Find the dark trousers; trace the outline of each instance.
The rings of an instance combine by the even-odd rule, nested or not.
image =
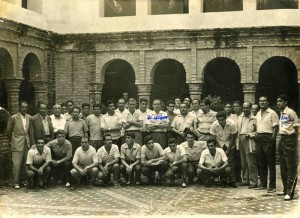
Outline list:
[[[260,186],[266,187],[267,185],[268,169],[270,174],[269,183],[269,188],[276,188],[276,173],[275,162],[276,148],[275,144],[272,139],[272,134],[258,134],[256,144],[257,153],[259,161],[260,173],[260,179],[261,183]]]
[[[132,170],[130,175],[127,174],[125,165],[121,164],[120,167],[120,171],[122,174],[125,180],[128,181],[129,179],[133,179],[133,178],[135,174],[135,181],[140,181],[141,176],[142,168],[140,164],[135,165]],[[126,161],[128,165],[129,164],[130,166],[130,163]]]
[[[242,169],[241,158],[240,153],[238,150],[235,154],[235,174],[236,180],[237,182],[241,182],[242,181],[241,174]]]
[[[150,136],[151,135],[153,139],[153,140],[155,143],[159,143],[164,150],[167,146],[166,137],[165,132],[151,132]]]
[[[70,180],[70,175],[71,177],[70,171],[72,168],[72,164],[71,160],[68,160],[64,162],[59,164],[60,165],[54,166],[55,165],[51,164],[51,175],[52,176],[56,179],[62,179],[66,181],[64,182],[69,182]]]
[[[298,157],[298,146],[297,135],[293,134],[289,136],[281,136],[281,140],[280,140],[278,149],[279,151],[279,157],[280,165],[281,177],[284,189],[284,192],[289,195],[290,195],[291,199],[293,196],[297,181]]]
[[[211,172],[207,170],[198,169],[197,172],[199,180],[200,180],[205,184],[207,184],[209,182],[209,178],[213,177],[217,177],[220,176],[221,182],[227,182],[227,181],[230,177],[231,171],[230,167],[226,167],[226,168],[217,172]]]
[[[162,176],[167,170],[169,166],[168,162],[164,161],[162,161],[161,164],[154,166],[142,166],[142,174],[147,177],[149,182],[153,182],[152,175],[155,171],[158,171],[160,176]]]
[[[231,170],[230,173],[230,181],[232,182],[236,182],[236,173],[235,169],[236,167],[236,153],[238,153],[235,147],[234,147],[230,149],[229,153],[226,153],[226,154],[228,158],[228,164]],[[222,147],[225,152],[227,151],[227,147],[225,145]]]
[[[81,146],[81,141],[82,137],[78,136],[72,136],[74,137],[70,137],[69,140],[72,145],[72,156],[74,156],[74,154],[77,148]]]
[[[98,176],[100,180],[101,178],[103,182],[108,183],[110,181],[111,175],[112,174],[113,174],[113,178],[114,182],[119,182],[120,178],[120,167],[118,163],[115,163],[112,167],[111,164],[108,168],[108,172],[106,176],[105,177],[101,171],[99,171],[99,175]],[[106,163],[103,163],[103,165],[104,167]]]
[[[34,182],[32,183],[37,184],[37,182],[43,183],[43,184],[47,183],[48,177],[50,173],[51,169],[50,166],[48,166],[43,169],[43,175],[40,175],[36,172],[28,168],[26,170],[26,176],[29,183]],[[32,165],[37,169],[39,169],[44,164],[39,164],[41,165]],[[29,184],[31,185],[33,184]]]
[[[91,140],[90,139],[89,144],[95,148],[96,150],[96,151],[103,145],[103,141],[101,140]]]
[[[192,161],[190,162],[182,163],[181,166],[182,178],[184,182],[187,182],[187,177],[189,178],[189,182],[193,182],[193,179],[194,177],[197,173],[198,166],[199,161]]]

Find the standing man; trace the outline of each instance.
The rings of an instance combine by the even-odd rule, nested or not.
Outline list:
[[[178,115],[179,113],[180,115],[180,109],[179,109],[181,102],[181,101],[180,97],[176,97],[174,100],[175,102],[174,113]]]
[[[54,139],[54,135],[51,118],[47,115],[47,104],[42,102],[39,102],[38,107],[38,113],[34,116],[31,118],[30,127],[29,132],[30,130],[30,141],[31,145],[37,144],[36,143],[37,139],[41,139],[40,138],[44,139],[44,143],[48,143],[50,141]]]
[[[259,105],[257,104],[253,104],[251,108],[251,113],[255,116],[256,116],[259,110]]]
[[[191,129],[192,127],[195,116],[190,113],[188,113],[187,105],[184,103],[183,102],[180,106],[180,114],[175,117],[171,125],[172,131],[176,134],[173,134],[177,136],[175,136],[176,142],[177,144],[181,144],[184,140],[185,142],[185,135],[184,131],[187,129]]]
[[[176,115],[174,112],[175,102],[172,100],[168,100],[166,104],[167,110],[166,112],[169,119],[169,123],[166,134],[167,141],[170,138],[174,138],[174,135],[171,129],[172,129],[171,125]]]
[[[228,162],[231,169],[231,173],[230,180],[231,180],[228,185],[234,188],[237,188],[236,181],[235,172],[235,168],[236,164],[235,163],[236,151],[235,142],[237,134],[237,127],[235,123],[229,119],[226,119],[226,113],[225,111],[221,111],[216,114],[217,120],[213,123],[211,127],[210,132],[215,137],[218,142],[219,146],[224,150],[228,158]]]
[[[148,109],[148,99],[146,98],[141,98],[140,101],[140,109],[137,109],[137,113],[138,112],[140,116],[140,120],[142,120],[142,126],[141,130],[142,134],[142,139],[144,143],[144,138],[146,137],[147,133],[146,123],[148,114],[151,113],[151,110]],[[142,142],[141,146],[143,144]]]
[[[72,117],[73,110],[74,104],[74,102],[70,100],[69,99],[66,103],[67,107],[67,113],[64,114],[66,121],[70,120]]]
[[[80,114],[81,116],[80,115],[81,119],[83,119],[85,122],[86,120],[86,119],[90,114],[90,104],[88,103],[83,103],[82,106],[82,113]]]
[[[201,112],[202,114],[202,110],[200,108],[200,100],[198,99],[193,99],[192,102],[192,106],[193,110],[189,112],[189,113],[195,117],[196,119],[200,114]]]
[[[279,126],[279,133],[281,137],[279,144],[279,154],[281,177],[282,181],[284,190],[279,194],[285,195],[283,199],[287,201],[293,199],[295,189],[297,181],[298,165],[298,133],[299,125],[298,121],[298,117],[294,110],[290,109],[287,105],[288,101],[286,95],[279,95],[277,98],[277,106],[281,111],[280,115]]]
[[[112,138],[112,143],[117,145],[120,146],[121,146],[122,142],[121,137],[121,133],[120,131],[122,127],[122,121],[120,116],[115,111],[115,104],[113,101],[109,100],[107,103],[108,108],[108,112],[104,115],[101,118],[101,129],[104,135],[105,134],[110,134]]]
[[[93,105],[93,114],[89,115],[86,119],[86,123],[89,130],[90,136],[90,142],[89,140],[90,145],[94,147],[97,151],[102,145],[102,141],[101,124],[101,116],[102,118],[101,112],[100,105],[101,104],[97,103]]]
[[[242,170],[242,176],[243,180],[242,185],[248,185],[248,188],[258,188],[258,175],[256,159],[256,144],[254,138],[256,134],[256,128],[257,124],[256,119],[251,113],[251,103],[246,101],[243,105],[243,114],[238,117],[238,126],[237,124],[238,131],[237,150],[239,150],[241,158]]]
[[[47,189],[47,183],[51,168],[50,168],[49,164],[51,161],[51,152],[49,147],[44,146],[44,140],[42,139],[37,139],[36,146],[35,148],[29,150],[28,152],[26,164],[28,167],[26,170],[26,174],[28,182],[29,182],[28,187],[28,188],[32,188],[34,183],[33,179],[38,179],[39,184],[41,188]]]
[[[169,120],[168,116],[165,112],[161,111],[161,103],[159,99],[155,99],[153,102],[153,111],[149,114],[147,115],[147,119],[146,124],[148,132],[150,133],[154,141],[155,142],[161,145],[163,149],[166,147],[166,136],[165,134],[167,130],[169,124]]]
[[[190,97],[185,97],[183,101],[183,103],[185,103],[187,105],[188,109],[189,112],[193,110],[191,106],[191,101]]]
[[[203,113],[200,113],[197,118],[194,122],[194,129],[199,141],[206,141],[212,137],[210,133],[210,129],[212,124],[216,121],[216,112],[210,109],[211,102],[209,99],[205,98],[200,104],[200,109],[201,109]]]
[[[61,106],[59,104],[55,104],[53,107],[53,114],[51,115],[50,116],[52,123],[53,130],[54,134],[54,138],[56,138],[57,131],[59,130],[63,130],[65,126],[66,121],[64,116],[61,113]]]
[[[125,143],[125,139],[124,134],[125,136],[125,131],[123,127],[126,122],[127,114],[128,116],[129,111],[126,107],[125,109],[125,101],[122,97],[121,99],[119,99],[117,104],[118,108],[115,111],[117,115],[121,118],[122,126],[121,130],[120,130],[122,143]]]
[[[75,106],[71,109],[73,110],[72,117],[69,121],[66,122],[64,130],[70,141],[72,145],[72,155],[74,155],[75,150],[81,146],[81,140],[83,137],[87,137],[88,128],[85,121],[84,120],[79,118],[80,113],[80,109],[78,106]]]
[[[65,115],[66,112],[67,114],[68,109],[67,111],[67,106],[65,102],[63,103],[61,103],[61,114],[64,115]]]
[[[275,165],[276,149],[276,137],[277,135],[279,118],[275,111],[269,108],[269,99],[265,96],[260,96],[259,101],[260,111],[256,114],[257,120],[257,134],[256,145],[258,158],[260,162],[259,164],[260,168],[260,187],[257,189],[267,189],[268,173],[268,169],[270,174],[269,183],[269,188],[267,192],[271,193],[276,191],[276,169]]]
[[[23,101],[19,106],[19,113],[13,115],[9,118],[7,128],[7,132],[10,143],[12,155],[12,169],[13,181],[13,185],[15,189],[20,189],[20,176],[22,171],[25,175],[25,164],[28,150],[30,146],[29,131],[29,126],[31,118],[27,113],[28,107],[28,103]]]
[[[124,98],[125,104],[125,108],[128,109],[129,107],[128,103],[129,97],[129,96],[128,92],[123,92],[122,95],[123,100]]]
[[[141,145],[142,145],[142,134],[141,130],[143,123],[143,121],[141,117],[140,118],[140,113],[135,109],[136,105],[136,101],[134,98],[130,98],[128,102],[129,107],[129,111],[127,115],[126,120],[123,126],[123,127],[125,131],[125,142],[126,140],[126,133],[131,132],[135,134],[135,142]]]

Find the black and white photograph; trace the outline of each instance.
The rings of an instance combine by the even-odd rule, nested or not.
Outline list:
[[[298,176],[299,172],[300,112],[300,17],[299,0],[0,0],[0,217],[252,217],[300,217]]]

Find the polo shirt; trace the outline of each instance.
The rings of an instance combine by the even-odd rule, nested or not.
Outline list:
[[[72,145],[69,141],[65,139],[63,145],[60,146],[57,139],[54,139],[46,144],[46,146],[50,148],[52,153],[53,159],[57,160],[61,159],[65,157],[68,157],[68,159],[71,159],[72,155]]]
[[[143,121],[143,119],[140,115],[140,114],[136,109],[133,114],[128,110],[128,113],[126,117],[125,122],[126,123],[130,121],[132,122],[136,122]],[[141,130],[141,127],[133,126],[128,127],[130,128],[125,129],[125,131]]]
[[[229,119],[226,119],[226,122],[224,128],[219,124],[218,120],[217,120],[213,123],[211,127],[210,132],[211,135],[215,135],[218,142],[221,147],[225,144],[228,148],[230,141],[230,135],[238,133],[237,132],[237,127],[235,123]]]
[[[63,116],[65,115],[60,115],[60,117],[57,117],[54,114],[50,115],[50,117],[52,122],[52,126],[55,134],[57,131],[58,130],[64,130],[65,125],[66,121],[65,117]]]
[[[207,148],[207,142],[205,141],[194,141],[192,148],[191,146],[190,148],[187,141],[180,144],[180,155],[182,156],[186,155],[189,162],[190,161],[199,161],[201,154],[203,151],[203,150]]]
[[[213,122],[216,121],[216,116],[217,112],[211,110],[206,113],[200,113],[197,118],[198,124],[197,130],[201,133],[210,133],[210,129]]]
[[[101,127],[101,115],[99,116],[94,115],[96,114],[90,114],[86,119],[86,123],[88,127],[90,134],[90,140],[102,140]]]
[[[216,148],[216,152],[214,157],[211,155],[209,149],[205,149],[202,153],[199,162],[199,164],[203,165],[209,168],[214,167],[218,167],[222,166],[222,164],[228,160],[228,159],[223,149],[219,148]]]
[[[269,108],[265,111],[265,112],[263,116],[262,117],[262,112],[261,110],[257,113],[256,118],[257,116],[257,133],[273,133],[273,128],[278,125],[279,121],[278,115],[277,115],[275,111]]]
[[[78,147],[75,152],[72,162],[78,164],[80,167],[85,168],[85,167],[90,165],[94,163],[98,163],[98,159],[97,157],[95,148],[91,146],[90,145],[87,151],[85,151],[81,148],[83,147]]]
[[[296,133],[295,127],[299,126],[298,117],[294,110],[290,109],[288,106],[282,111],[281,111],[279,123],[279,134],[286,135],[290,135],[294,133]]]
[[[151,111],[147,116],[146,125],[150,125],[151,124],[155,125],[160,124],[167,124],[169,123],[169,119],[167,113],[163,111],[159,111],[159,113],[154,112],[156,111]],[[162,128],[153,130],[150,131],[152,132],[166,132],[167,130],[167,126],[166,128]]]
[[[65,127],[64,129],[66,133],[70,138],[74,136],[84,137],[85,134],[88,130],[88,128],[85,121],[82,119],[74,120],[71,118],[70,120],[66,122]]]
[[[111,128],[115,128],[117,125],[118,124],[122,124],[121,118],[116,112],[112,115],[110,115],[107,113],[101,117],[101,127],[107,129]],[[116,139],[120,138],[121,134],[120,130],[115,130],[113,131],[109,131],[109,133],[112,137],[112,139]]]
[[[168,158],[170,163],[174,163],[172,162],[177,161],[181,159],[182,159],[182,157],[180,153],[180,149],[178,144],[177,147],[176,152],[172,152],[170,148],[170,147],[165,148],[164,151],[165,154]]]
[[[46,162],[50,162],[52,160],[51,155],[51,151],[49,147],[45,146],[44,145],[43,152],[41,154],[39,153],[37,148],[36,147],[32,149],[29,150],[27,156],[26,164],[29,165],[40,165],[45,163]]]
[[[99,148],[97,152],[98,159],[99,163],[103,163],[105,164],[114,160],[117,158],[121,157],[120,156],[119,150],[117,145],[113,144],[112,144],[111,148],[108,154],[107,150],[106,152],[105,145]]]
[[[151,114],[151,110],[147,109],[145,110],[147,111],[143,112],[139,109],[135,110],[139,113],[140,119],[141,120],[143,121],[143,125],[141,129],[142,132],[146,132],[147,130],[146,126],[147,116],[150,112]]]
[[[147,146],[145,145],[144,144],[141,148],[141,158],[145,158],[147,160],[155,159],[161,157],[163,154],[164,156],[164,151],[160,145],[161,144],[156,143],[155,142],[152,150],[149,150]]]
[[[126,161],[134,162],[138,159],[141,159],[141,146],[137,143],[134,142],[134,143],[131,149],[129,148],[128,144],[124,143],[121,147],[121,151],[120,158],[125,160]]]
[[[171,125],[171,127],[172,127],[181,132],[183,132],[185,128],[189,128],[192,127],[193,123],[193,122],[195,118],[192,114],[189,113],[184,117],[180,114],[175,117]]]

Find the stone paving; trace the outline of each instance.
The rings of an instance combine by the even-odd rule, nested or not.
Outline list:
[[[246,215],[252,217],[256,215],[276,215],[276,217],[283,215],[287,217],[291,215],[300,216],[299,203],[299,195],[297,190],[294,201],[283,201],[283,197],[279,196],[275,193],[267,194],[266,190],[250,190],[246,187],[230,188],[223,188],[215,186],[209,188],[195,184],[189,186],[185,189],[181,188],[179,185],[174,187],[162,186],[131,186],[127,187],[123,186],[117,190],[112,187],[80,187],[76,190],[72,191],[62,186],[57,186],[51,187],[47,190],[28,190],[24,188],[17,190],[7,186],[0,187],[0,217],[9,216],[40,216],[44,215],[59,216],[73,216],[77,215],[86,216],[128,216],[169,215],[173,216],[180,215],[230,215],[235,215],[239,217]],[[282,186],[278,176],[277,181],[277,191],[282,191]]]

